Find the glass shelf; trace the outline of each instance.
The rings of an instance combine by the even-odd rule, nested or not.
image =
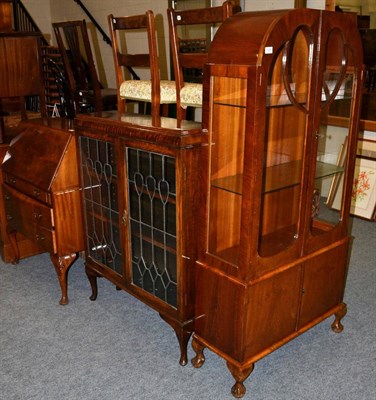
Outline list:
[[[267,168],[266,173],[265,188],[264,193],[271,192],[300,184],[301,172],[301,160],[300,160],[290,162],[276,165]],[[242,189],[243,175],[240,174],[230,176],[213,180],[211,184],[214,187],[240,195],[242,195]],[[344,168],[335,165],[317,161],[315,179],[319,179],[339,173],[343,172]]]

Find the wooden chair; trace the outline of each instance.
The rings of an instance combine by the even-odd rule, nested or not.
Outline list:
[[[5,134],[7,130],[3,118],[8,114],[1,106],[7,101],[16,102],[17,111],[20,111],[20,119],[24,120],[28,118],[26,110],[26,98],[30,96],[38,96],[40,113],[42,117],[47,116],[44,83],[41,59],[41,35],[38,33],[32,33],[10,32],[8,33],[0,33],[0,132],[0,143],[3,143]],[[13,132],[7,132],[11,135]]]
[[[77,20],[73,21],[59,22],[52,24],[61,56],[62,56],[66,76],[72,97],[75,99],[76,111],[84,113],[85,112],[108,110],[116,109],[117,103],[116,89],[109,89],[103,88],[99,80],[94,61],[85,20]]]
[[[185,26],[196,25],[214,25],[222,22],[232,15],[233,10],[231,1],[225,1],[221,6],[205,8],[184,10],[175,10],[171,8],[168,9],[169,34],[174,70],[177,98],[177,119],[184,119],[186,115],[186,109],[188,106],[197,107],[202,107],[202,83],[197,83],[185,82],[184,75],[184,69],[195,69],[202,70],[208,58],[208,49],[210,45],[210,41],[206,41],[206,47],[200,46],[198,51],[192,47],[191,51],[181,44],[186,42],[181,36],[180,29]]]
[[[117,85],[118,93],[118,110],[123,113],[126,112],[126,102],[129,100],[151,103],[151,111],[152,117],[160,117],[160,105],[176,103],[176,95],[175,82],[166,80],[161,80],[160,75],[154,13],[149,10],[144,14],[140,15],[120,17],[108,16],[110,34],[113,45],[113,53]],[[130,54],[127,47],[129,44],[126,39],[132,31],[143,31],[147,34],[148,46],[148,53],[140,54]],[[138,67],[147,68],[150,72],[150,79],[144,80],[134,80],[126,79],[124,72],[125,67]]]

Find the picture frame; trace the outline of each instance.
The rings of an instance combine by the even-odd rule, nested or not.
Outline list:
[[[341,178],[343,174],[336,173],[333,177],[329,190],[328,195],[326,202],[329,207],[333,208],[333,202],[336,195]],[[336,163],[337,167],[342,169],[345,167],[347,151],[347,135],[344,142],[342,145],[341,145]]]
[[[376,158],[366,157],[357,155],[356,159],[351,200],[350,214],[359,217],[370,220],[375,219],[376,207]],[[331,206],[334,209],[339,210],[341,206],[343,186],[343,177],[342,175],[337,186]]]

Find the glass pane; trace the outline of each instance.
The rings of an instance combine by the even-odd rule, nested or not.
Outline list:
[[[177,307],[177,281],[176,196],[175,159],[164,155],[131,148],[127,148],[128,190],[129,197],[132,274],[132,283],[159,298],[175,308]]]
[[[324,73],[321,99],[322,103],[320,130],[317,134],[317,151],[316,176],[312,204],[312,218],[311,231],[314,236],[332,229],[340,222],[343,194],[343,179],[346,168],[347,152],[347,138],[351,114],[354,80],[354,69],[351,53],[346,51],[343,35],[338,29],[331,31],[327,41],[326,56],[326,67]],[[332,117],[341,119],[341,126],[331,126],[329,121]]]
[[[211,157],[210,170],[210,189],[208,247],[209,252],[229,262],[238,263],[240,235],[243,169],[244,153],[245,118],[246,114],[246,79],[212,77],[213,96],[212,113],[213,117],[211,130],[210,147]]]
[[[123,270],[120,240],[118,201],[118,190],[116,166],[114,150],[113,144],[107,142],[80,136],[81,164],[82,174],[84,186],[84,211],[86,226],[86,236],[88,243],[88,250],[90,257],[103,264],[121,275]]]
[[[303,159],[307,117],[312,53],[312,35],[308,28],[303,27],[297,30],[292,40],[288,43],[276,54],[274,65],[269,76],[267,98],[267,112],[263,177],[263,189],[261,209],[261,222],[259,244],[259,254],[263,257],[272,256],[284,250],[292,244],[297,237],[299,209],[300,205]]]

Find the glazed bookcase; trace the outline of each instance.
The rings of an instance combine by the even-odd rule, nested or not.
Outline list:
[[[176,119],[162,118],[157,125],[149,116],[108,114],[101,116],[79,115],[75,123],[79,148],[85,240],[85,268],[92,287],[92,300],[97,299],[97,277],[104,277],[115,284],[117,288],[125,290],[159,312],[160,316],[175,330],[181,350],[180,364],[185,365],[187,361],[187,344],[193,331],[194,309],[193,293],[196,228],[195,220],[198,183],[200,179],[199,162],[202,147],[207,142],[207,132],[202,130],[200,124],[185,122],[178,124]]]

